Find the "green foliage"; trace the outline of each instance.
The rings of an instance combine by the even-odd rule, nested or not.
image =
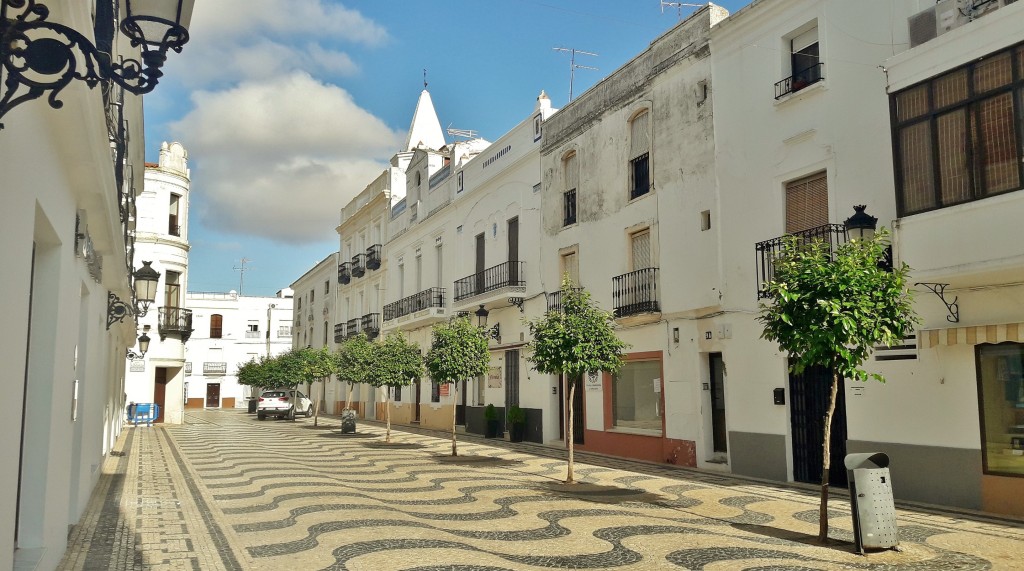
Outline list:
[[[904,264],[890,272],[878,266],[889,243],[887,231],[881,230],[872,240],[852,240],[840,246],[835,256],[831,255],[829,243],[820,241],[806,242],[796,237],[788,237],[780,254],[774,261],[774,278],[765,286],[772,304],[762,303],[759,321],[765,326],[761,337],[778,343],[780,350],[789,354],[792,372],[801,373],[806,367],[817,365],[829,368],[845,378],[863,380],[872,378],[885,382],[881,374],[864,372],[862,365],[874,347],[880,345],[890,346],[899,342],[911,332],[917,321],[911,306],[912,298],[905,285],[909,268]]]
[[[526,414],[524,410],[517,405],[512,405],[507,412],[507,417],[509,422],[514,425],[517,424],[525,424],[526,420]]]
[[[487,372],[490,356],[487,337],[481,328],[474,326],[467,317],[459,317],[448,322],[435,325],[432,334],[432,345],[425,358],[426,368],[432,381],[436,383],[455,383],[463,379],[474,378]]]
[[[614,334],[614,318],[612,314],[597,307],[586,290],[575,288],[566,274],[561,283],[562,312],[549,312],[538,319],[526,322],[533,338],[528,347],[530,351],[528,358],[539,372],[549,374],[564,374],[574,377],[593,371],[617,372],[623,365],[623,350],[628,346]]]
[[[300,377],[303,382],[310,383],[320,381],[329,377],[337,371],[337,362],[334,356],[327,347],[322,347],[317,349],[307,348],[298,351]]]
[[[367,383],[374,363],[374,346],[368,339],[365,334],[360,334],[343,342],[335,356],[337,364],[339,380],[354,384]]]
[[[261,356],[258,360],[254,358],[247,362],[238,364],[238,371],[237,375],[239,384],[263,389],[276,387],[281,384],[278,363],[276,358],[272,357]]]
[[[487,404],[484,410],[484,419],[489,421],[492,420],[497,420],[497,413],[496,409],[493,404]]]
[[[409,342],[402,332],[396,332],[388,335],[383,341],[373,344],[373,364],[366,382],[376,387],[399,387],[409,385],[424,374],[423,358],[419,347],[414,343]]]

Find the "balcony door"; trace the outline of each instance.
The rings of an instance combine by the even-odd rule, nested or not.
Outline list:
[[[829,224],[827,175],[824,171],[786,184],[786,233],[790,234]]]
[[[180,307],[180,279],[181,273],[168,270],[166,273],[166,277],[164,289],[164,307],[176,308]]]
[[[476,234],[475,253],[476,257],[475,262],[475,289],[474,293],[480,293],[484,291],[485,250],[485,237],[484,233]]]
[[[509,285],[516,285],[519,283],[518,266],[515,262],[519,261],[519,220],[517,216],[508,220],[508,251],[509,273]]]

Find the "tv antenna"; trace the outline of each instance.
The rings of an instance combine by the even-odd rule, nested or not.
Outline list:
[[[682,21],[682,8],[685,7],[699,8],[704,6],[704,4],[689,3],[683,2],[676,2],[660,0],[661,13],[664,14],[666,6],[672,8],[676,8],[678,18]]]
[[[462,129],[454,128],[450,125],[446,129],[447,135],[454,137],[459,137],[464,138],[468,140],[477,138],[478,134],[477,130]]]
[[[573,48],[555,47],[552,50],[564,52],[568,52],[571,54],[570,65],[569,101],[571,102],[573,98],[574,73],[576,69],[598,70],[598,68],[574,63],[576,54],[594,56],[598,56],[598,53],[589,52]]]
[[[240,261],[240,266],[235,266],[232,270],[240,272],[240,278],[238,294],[239,296],[243,296],[244,274],[250,268],[246,268],[246,263],[253,261],[243,257]]]

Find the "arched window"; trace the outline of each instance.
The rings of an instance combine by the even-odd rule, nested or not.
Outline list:
[[[576,151],[571,151],[564,156],[562,161],[564,189],[563,192],[563,226],[568,226],[577,222],[577,192],[579,177],[579,167]]]
[[[214,338],[217,339],[222,338],[223,318],[221,314],[212,314],[210,318],[210,338]]]
[[[650,135],[650,110],[644,109],[634,116],[630,122],[630,151],[629,155],[630,195],[630,200],[646,194],[650,189],[650,150],[651,146]]]

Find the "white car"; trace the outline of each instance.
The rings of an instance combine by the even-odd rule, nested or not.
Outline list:
[[[292,389],[274,389],[264,391],[258,400],[257,413],[257,419],[264,420],[268,415],[292,419],[297,412],[311,418],[313,411],[312,401],[303,394]],[[298,396],[296,400],[296,391]]]

